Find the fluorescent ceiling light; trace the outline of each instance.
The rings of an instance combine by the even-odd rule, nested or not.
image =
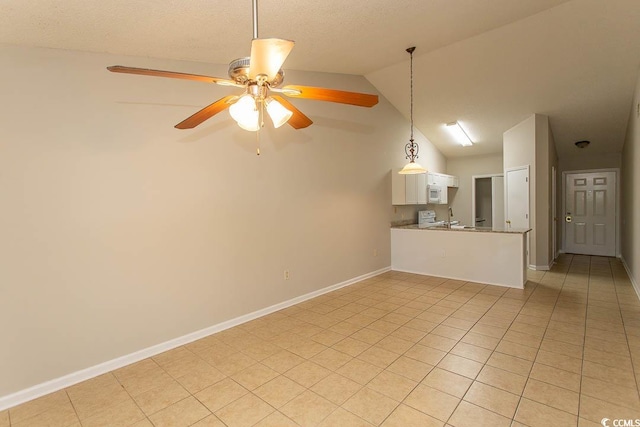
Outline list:
[[[458,143],[459,143],[463,146],[470,146],[474,144],[469,137],[457,121],[446,124],[447,128],[452,134]]]

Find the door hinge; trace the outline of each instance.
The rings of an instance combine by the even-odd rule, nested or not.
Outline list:
[[[528,177],[526,177],[525,180],[525,182],[528,182]]]
[[[525,218],[528,219],[528,214],[525,214]]]

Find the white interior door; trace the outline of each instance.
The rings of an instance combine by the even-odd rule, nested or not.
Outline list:
[[[565,178],[565,235],[564,250],[569,253],[605,256],[615,256],[616,246],[616,173],[611,171],[603,172],[577,173],[566,173]]]
[[[529,166],[523,166],[525,167],[507,169],[505,175],[505,219],[506,225],[512,228],[529,228]]]

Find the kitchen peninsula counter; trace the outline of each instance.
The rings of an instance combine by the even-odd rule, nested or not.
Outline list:
[[[437,227],[419,228],[417,224],[391,226],[391,262],[393,270],[517,288],[523,289],[526,281],[527,259],[527,233],[529,229],[498,228],[484,227],[455,228]]]
[[[511,228],[495,227],[460,227],[454,226],[451,228],[444,226],[436,226],[423,228],[419,228],[418,224],[409,224],[407,225],[394,225],[390,227],[393,229],[420,230],[429,231],[452,231],[459,232],[457,231],[470,232],[484,232],[499,233],[522,234],[526,233],[532,229]]]

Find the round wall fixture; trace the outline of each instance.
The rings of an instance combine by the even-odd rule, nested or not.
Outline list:
[[[590,141],[586,140],[581,140],[583,141],[579,141],[575,142],[575,145],[579,148],[583,148],[587,147],[590,143]]]

